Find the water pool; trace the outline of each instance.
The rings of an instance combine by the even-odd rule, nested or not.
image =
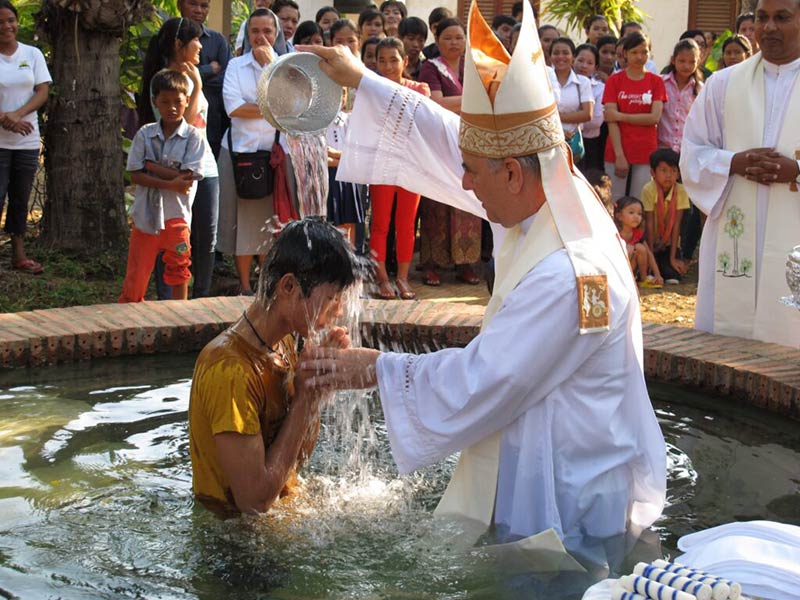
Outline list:
[[[356,417],[362,441],[356,453],[356,435],[341,436],[330,415],[306,476],[309,493],[266,517],[221,522],[192,502],[186,419],[193,356],[115,359],[36,370],[4,372],[0,398],[0,598],[76,598],[251,599],[262,598],[414,598],[581,597],[575,590],[537,594],[530,585],[509,586],[480,555],[465,555],[451,545],[451,532],[434,522],[430,512],[444,488],[454,460],[399,480],[390,458],[377,399],[338,404],[332,413],[372,411],[374,428]],[[654,385],[650,390],[669,446],[669,506],[655,528],[665,552],[673,550],[679,535],[729,521],[762,518],[800,524],[800,426],[757,410],[727,404],[674,387]]]

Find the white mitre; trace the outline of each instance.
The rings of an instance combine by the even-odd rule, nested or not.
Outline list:
[[[616,228],[591,187],[574,167],[571,152],[565,140],[530,2],[523,2],[523,19],[518,41],[512,57],[497,39],[478,9],[477,1],[473,0],[469,15],[459,138],[461,151],[488,158],[497,159],[537,154],[541,167],[541,177],[548,205],[560,237],[569,256],[577,277],[580,333],[609,330],[609,293],[604,262],[598,255],[596,237],[617,236]]]

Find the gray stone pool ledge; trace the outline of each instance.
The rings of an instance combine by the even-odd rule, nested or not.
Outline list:
[[[146,302],[135,304],[111,304],[0,314],[0,368],[36,366],[118,356],[166,352],[173,353],[197,351],[240,316],[252,299],[244,297],[216,297],[187,301]],[[644,359],[646,375],[652,380],[683,384],[741,401],[800,420],[800,350],[774,344],[710,334],[680,327],[645,323],[644,328]],[[484,308],[473,305],[428,301],[415,302],[364,300],[361,334],[364,345],[408,349],[418,352],[439,348],[465,345],[478,333]]]

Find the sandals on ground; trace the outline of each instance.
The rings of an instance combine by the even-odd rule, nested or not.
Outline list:
[[[387,300],[391,300],[396,298],[397,294],[394,288],[389,280],[378,281],[378,289],[377,294],[379,298]]]
[[[432,270],[426,270],[423,274],[423,282],[425,285],[432,286],[436,287],[441,285],[441,280],[439,275],[436,271]]]
[[[475,273],[471,267],[467,265],[467,266],[458,267],[456,278],[461,281],[470,285],[476,285],[481,283],[481,278]]]
[[[400,298],[404,300],[411,300],[416,299],[416,293],[414,292],[407,279],[396,278],[396,282],[400,294]]]
[[[26,258],[26,259],[16,263],[12,263],[12,269],[24,272],[29,274],[36,275],[43,273],[43,266],[39,263],[30,258]]]

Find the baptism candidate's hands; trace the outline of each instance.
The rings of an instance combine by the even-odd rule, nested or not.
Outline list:
[[[344,46],[335,46],[329,47],[305,45],[297,45],[295,50],[316,54],[320,59],[320,69],[334,81],[343,87],[355,88],[359,86],[365,67],[357,61],[349,49]]]
[[[303,384],[310,388],[331,390],[371,388],[377,385],[376,362],[381,353],[379,351],[365,348],[305,347],[301,355],[298,373]]]

